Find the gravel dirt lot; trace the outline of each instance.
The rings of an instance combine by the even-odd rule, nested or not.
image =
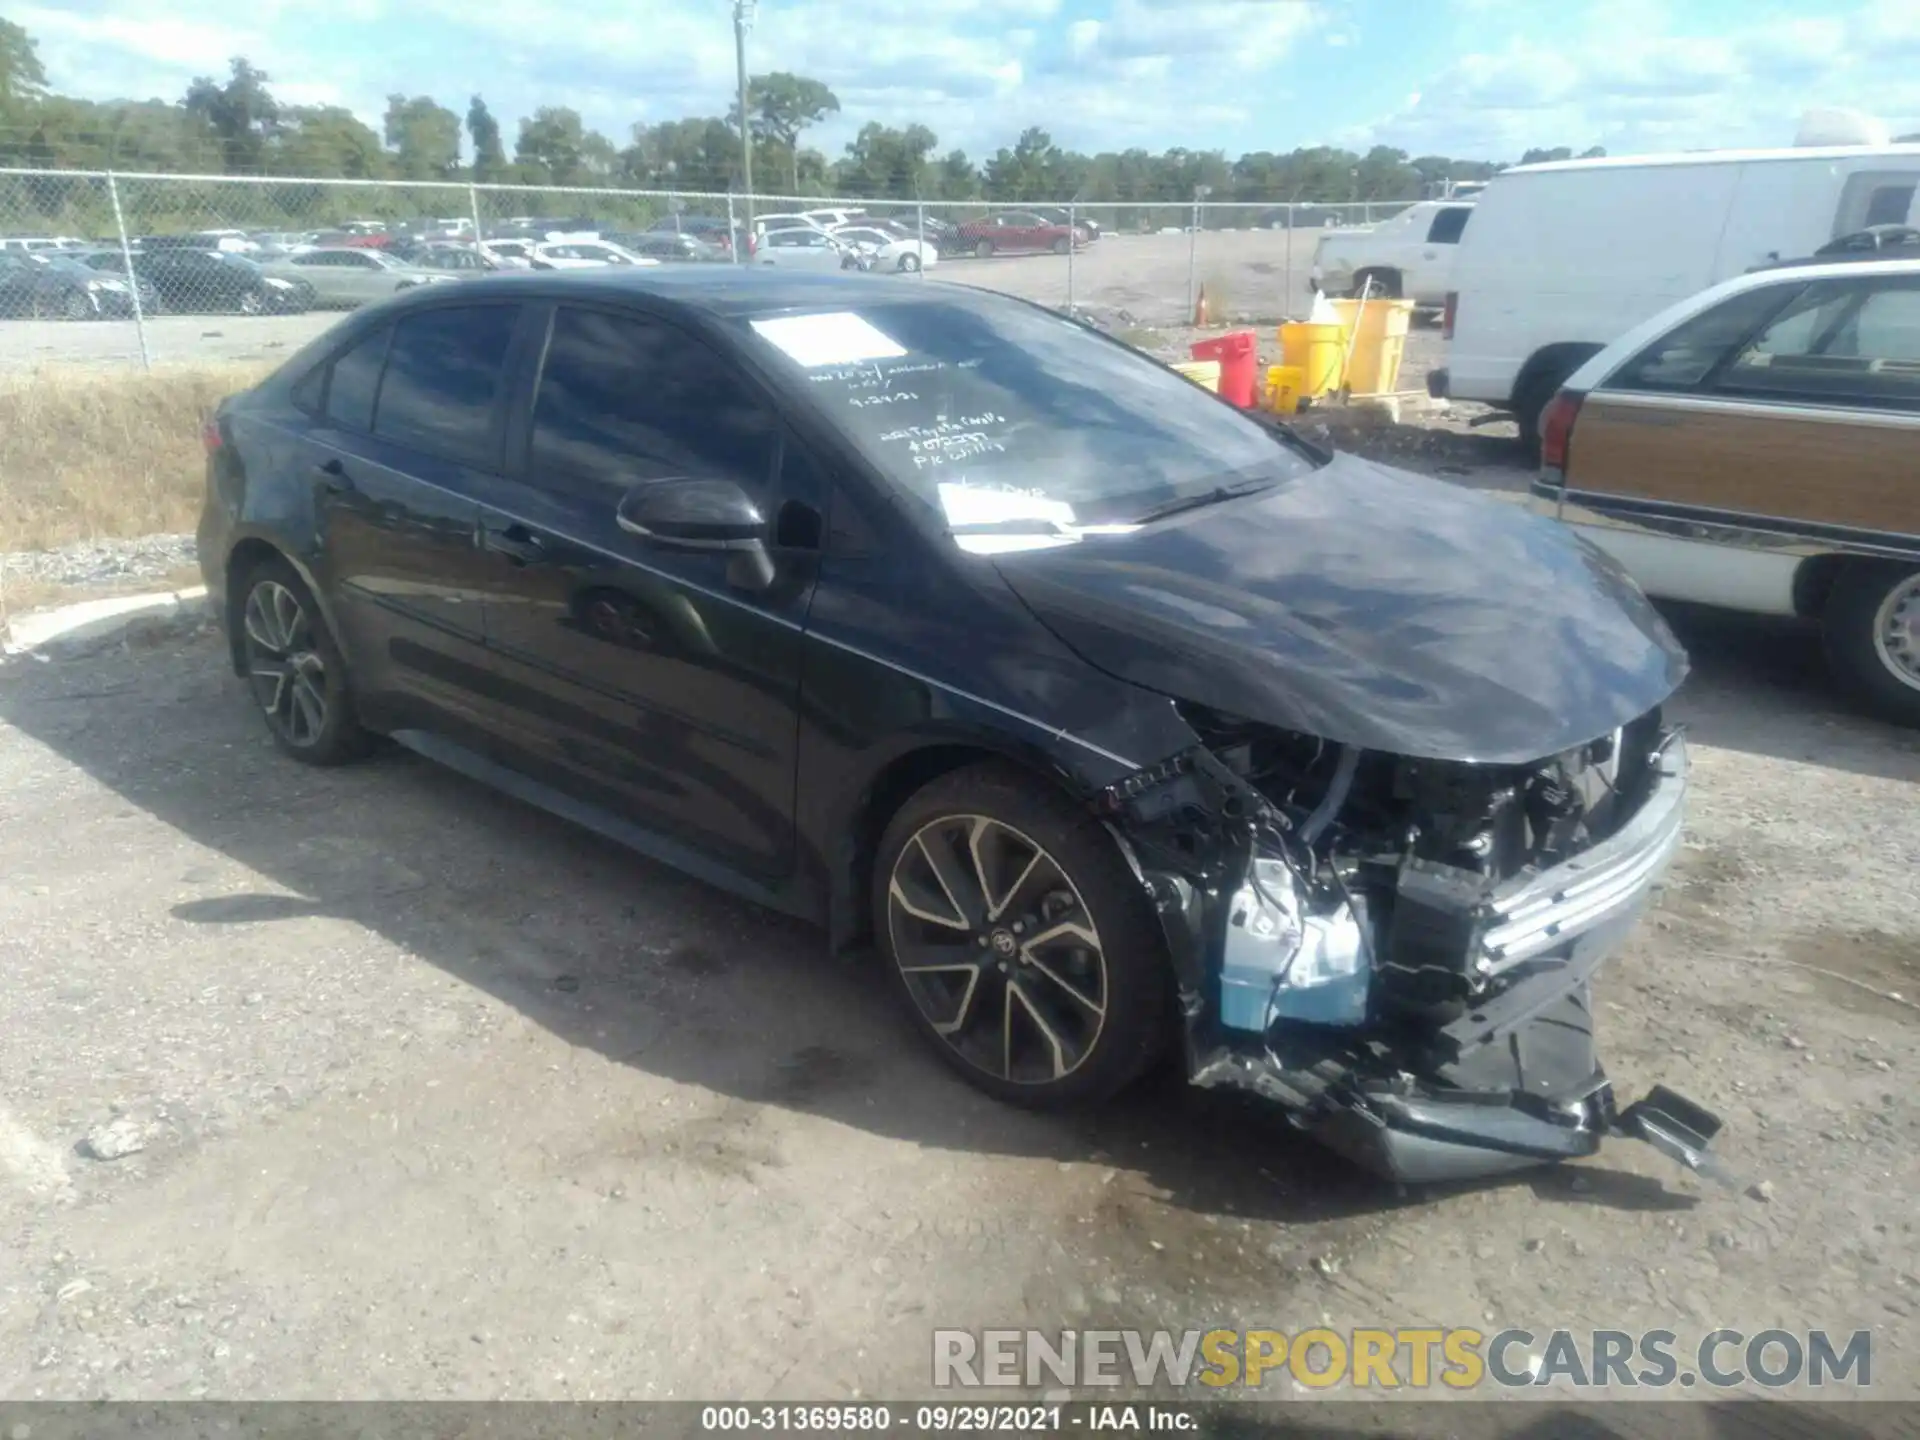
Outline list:
[[[1914,1040],[1919,1013],[1920,736],[1863,720],[1831,695],[1814,638],[1792,626],[1676,611],[1696,668],[1675,707],[1691,726],[1696,784],[1688,842],[1662,901],[1599,987],[1604,1049],[1624,1099],[1661,1080],[1721,1111],[1721,1152],[1754,1193],[1717,1188],[1624,1141],[1593,1161],[1494,1184],[1407,1192],[1373,1181],[1293,1135],[1256,1102],[1194,1092],[1162,1075],[1101,1115],[1047,1118],[1003,1109],[966,1089],[920,1048],[869,964],[831,959],[814,933],[750,908],[398,751],[348,771],[311,772],[277,755],[207,633],[149,629],[92,653],[0,665],[0,1166],[0,1398],[899,1398],[928,1392],[934,1327],[1387,1326],[1672,1328],[1685,1346],[1713,1328],[1872,1330],[1875,1395],[1917,1395]],[[1508,426],[1471,429],[1464,409],[1411,420],[1327,409],[1301,417],[1307,433],[1460,483],[1515,491],[1526,479]],[[296,344],[332,316],[250,321],[170,317],[184,358],[256,358]],[[175,541],[12,558],[29,580],[89,581],[178,560]],[[1185,237],[1119,237],[1093,247],[1115,263],[1148,253],[1183,299]],[[1125,264],[1105,283],[1144,347],[1178,355],[1191,334],[1124,304]],[[960,263],[943,274],[1046,284],[1044,259]],[[6,326],[5,357],[27,331],[84,341],[125,327]],[[1417,388],[1438,337],[1415,331],[1402,384]],[[1274,1376],[1264,1396],[1303,1393]]]
[[[1005,1110],[965,1089],[919,1048],[869,968],[828,958],[819,939],[400,752],[342,772],[303,770],[273,750],[206,632],[138,634],[99,653],[0,668],[0,1098],[0,1397],[900,1397],[927,1392],[934,1326],[1357,1325],[1592,1326],[1872,1329],[1876,1393],[1912,1396],[1916,1306],[1914,1049],[1920,966],[1911,877],[1920,869],[1920,740],[1851,715],[1830,698],[1814,645],[1796,630],[1680,615],[1699,667],[1680,701],[1698,757],[1690,839],[1664,902],[1601,983],[1602,1038],[1623,1092],[1666,1080],[1724,1113],[1723,1155],[1763,1199],[1697,1182],[1644,1147],[1620,1141],[1595,1161],[1487,1186],[1399,1193],[1295,1138],[1256,1103],[1192,1092],[1164,1077],[1103,1115],[1051,1119]]]

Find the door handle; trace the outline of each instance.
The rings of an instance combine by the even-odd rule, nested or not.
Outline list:
[[[324,491],[336,495],[352,493],[356,487],[339,459],[333,458],[315,465],[313,474]]]
[[[547,548],[543,540],[524,526],[516,523],[500,527],[488,527],[483,531],[486,547],[504,556],[514,565],[527,565],[541,562],[547,558]]]

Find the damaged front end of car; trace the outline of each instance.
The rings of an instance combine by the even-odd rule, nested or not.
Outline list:
[[[1597,740],[1525,765],[1401,757],[1320,740],[1182,704],[1200,744],[1107,788],[1097,802],[1152,896],[1176,971],[1189,1076],[1196,1085],[1246,1088],[1283,1106],[1294,1124],[1371,1171],[1401,1181],[1455,1181],[1594,1153],[1608,1134],[1640,1137],[1687,1166],[1723,1178],[1707,1148],[1720,1121],[1661,1086],[1632,1107],[1619,1108],[1596,1054],[1589,982],[1635,921],[1679,845],[1689,762],[1683,738],[1655,710]]]

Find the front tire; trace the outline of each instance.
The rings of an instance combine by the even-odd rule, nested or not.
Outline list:
[[[996,251],[992,240],[982,239],[977,242],[974,247],[974,253],[977,258],[984,259],[991,258]]]
[[[903,273],[914,273],[921,269],[921,258],[917,255],[910,252],[901,254],[897,263],[898,270]]]
[[[1105,1101],[1139,1076],[1158,1054],[1165,1034],[1169,973],[1156,919],[1110,835],[1093,818],[1033,777],[1000,763],[983,763],[939,777],[911,798],[888,824],[876,857],[872,902],[875,934],[908,1014],[942,1059],[973,1085],[998,1099],[1039,1109]]]
[[[242,292],[238,301],[238,308],[241,315],[256,316],[262,314],[266,307],[264,298],[259,291],[250,289]]]
[[[84,292],[77,290],[67,292],[62,303],[62,314],[66,320],[76,322],[85,320],[95,317],[96,311]]]
[[[249,689],[277,746],[292,758],[316,766],[333,766],[361,758],[371,747],[371,737],[359,722],[352,698],[346,663],[308,587],[288,563],[277,558],[260,561],[243,577],[238,610],[236,643]]]
[[[1920,568],[1896,563],[1849,563],[1836,578],[1822,619],[1829,662],[1846,685],[1874,710],[1895,723],[1920,727]]]
[[[1052,247],[1055,254],[1063,256],[1068,255],[1073,247],[1073,242],[1068,237],[1061,237],[1054,241]]]

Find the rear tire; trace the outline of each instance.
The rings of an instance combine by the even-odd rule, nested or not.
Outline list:
[[[265,308],[265,300],[259,291],[250,289],[241,293],[238,302],[239,312],[244,315],[255,316],[262,314]]]
[[[990,258],[995,254],[995,245],[991,240],[983,239],[977,242],[974,247],[974,253],[977,258],[985,259]]]
[[[929,783],[893,815],[877,850],[871,898],[874,932],[896,989],[914,1024],[945,1062],[975,1087],[1003,1101],[1039,1109],[1095,1103],[1109,1099],[1140,1075],[1159,1054],[1166,1034],[1170,974],[1156,919],[1112,838],[1096,820],[1038,779],[997,761],[960,769]]]
[[[919,271],[921,267],[921,261],[918,255],[911,253],[905,253],[900,256],[897,265],[898,270],[903,273],[913,273]]]
[[[96,313],[86,294],[79,290],[68,291],[62,302],[62,316],[69,321],[83,321],[94,317]]]
[[[250,692],[277,746],[292,758],[316,766],[334,766],[362,758],[372,747],[372,736],[360,725],[351,692],[346,662],[309,588],[289,563],[278,557],[260,560],[240,578],[234,640]]]
[[[1920,569],[1900,562],[1849,562],[1837,574],[1823,614],[1825,644],[1830,663],[1848,689],[1884,718],[1908,726],[1920,726]]]
[[[1371,298],[1399,299],[1401,295],[1401,277],[1397,271],[1368,269],[1355,274],[1351,297],[1356,298],[1367,292]],[[1371,281],[1371,292],[1367,290]]]
[[[1063,256],[1069,254],[1072,248],[1072,240],[1067,237],[1061,237],[1054,242],[1052,247],[1055,254]]]

